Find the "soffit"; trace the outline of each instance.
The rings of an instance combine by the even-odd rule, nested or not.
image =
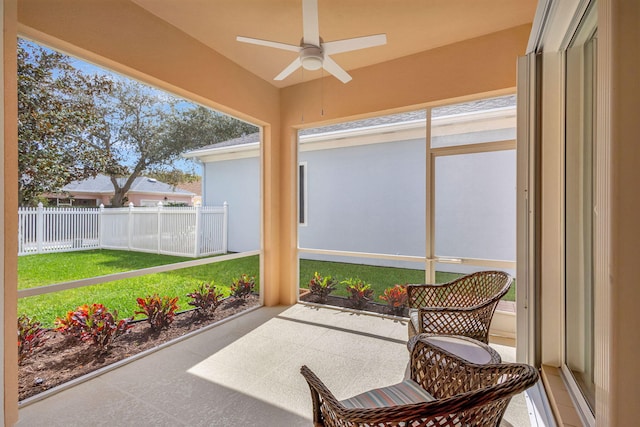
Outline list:
[[[533,22],[537,0],[318,0],[320,34],[325,42],[386,32],[388,43],[384,46],[333,55],[333,59],[347,71],[379,63]],[[322,77],[322,72],[297,71],[280,83],[272,79],[296,57],[295,53],[241,43],[235,40],[238,35],[298,45],[302,36],[302,13],[301,0],[130,0],[146,10],[277,87],[283,87]]]

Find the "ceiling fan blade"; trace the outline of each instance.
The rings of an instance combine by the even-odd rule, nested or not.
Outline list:
[[[279,74],[273,79],[276,80],[282,80],[284,79],[300,67],[302,66],[302,64],[300,58],[298,57],[291,63]]]
[[[333,60],[329,56],[325,55],[323,62],[323,68],[338,79],[343,83],[347,83],[353,78]]]
[[[237,41],[257,45],[270,47],[278,49],[286,50],[295,52],[299,52],[301,49],[300,47],[283,43],[271,41],[252,38],[240,36],[237,36]]]
[[[334,54],[372,47],[386,44],[386,34],[378,34],[376,35],[366,36],[335,41],[323,43],[322,46],[324,54]]]
[[[310,44],[316,46],[320,46],[319,28],[318,9],[317,0],[302,0],[303,20],[303,40],[304,44]]]

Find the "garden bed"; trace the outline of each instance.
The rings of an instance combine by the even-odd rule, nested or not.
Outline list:
[[[46,333],[48,339],[44,346],[38,349],[19,366],[19,401],[23,400],[82,376],[160,345],[259,305],[259,297],[251,294],[245,301],[229,298],[209,317],[202,319],[191,310],[177,314],[174,321],[169,327],[158,332],[153,332],[146,321],[135,322],[129,331],[116,339],[107,353],[101,353],[87,342],[72,342],[60,334],[52,331]]]

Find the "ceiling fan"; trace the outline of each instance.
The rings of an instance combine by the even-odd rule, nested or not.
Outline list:
[[[237,41],[296,52],[300,55],[273,79],[282,80],[301,67],[310,71],[322,68],[344,83],[348,82],[353,78],[328,55],[363,49],[386,44],[386,34],[380,34],[353,38],[329,42],[323,42],[319,35],[318,7],[317,0],[302,0],[303,22],[303,38],[299,46],[283,43],[240,36],[237,37]]]

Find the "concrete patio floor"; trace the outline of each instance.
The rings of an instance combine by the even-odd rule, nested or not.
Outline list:
[[[299,304],[291,307],[274,307],[258,309],[107,373],[20,409],[20,426],[102,425],[122,426],[311,426],[311,401],[308,386],[299,372],[300,365],[306,364],[320,377],[340,400],[368,389],[391,384],[402,380],[408,359],[406,345],[407,323],[385,318]],[[504,426],[530,426],[524,395],[513,398],[503,421]],[[505,361],[515,361],[515,348],[492,344]]]

